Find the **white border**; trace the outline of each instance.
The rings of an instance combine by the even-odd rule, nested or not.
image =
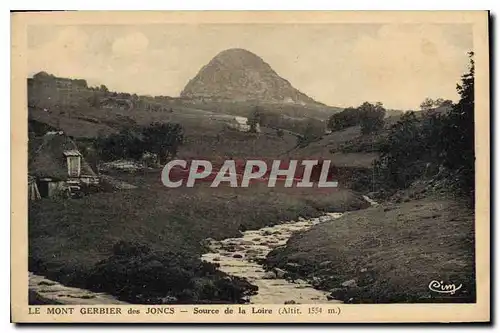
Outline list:
[[[499,1],[473,0],[462,0],[446,1],[422,0],[405,3],[395,0],[391,1],[351,0],[343,2],[326,0],[322,1],[312,0],[296,2],[289,0],[256,0],[245,2],[222,0],[215,1],[197,0],[188,0],[166,3],[162,1],[137,1],[126,3],[122,1],[109,1],[105,3],[101,0],[88,0],[84,2],[71,2],[59,0],[47,0],[42,2],[33,0],[19,0],[15,1],[2,1],[0,5],[1,11],[0,24],[2,36],[1,40],[4,46],[1,61],[3,69],[2,73],[10,73],[10,16],[8,10],[47,10],[54,9],[77,10],[182,10],[309,10],[454,10],[478,10],[491,9],[493,14],[498,13]],[[10,259],[10,222],[10,190],[10,164],[3,159],[4,163],[0,163],[0,170],[5,180],[2,184],[0,191],[1,198],[0,202],[3,219],[1,236],[3,245],[2,258],[2,265],[5,271]],[[10,76],[2,75],[1,84],[4,98],[0,99],[2,112],[0,148],[5,155],[10,151],[10,103],[9,99],[10,93]],[[16,328],[10,324],[10,275],[3,273],[2,277],[2,307],[0,313],[3,313],[2,331],[9,331]],[[344,327],[315,327],[319,329],[329,330],[333,329],[343,331]],[[307,327],[283,327],[287,330],[307,330]],[[426,331],[437,331],[443,328],[425,327]],[[492,96],[499,96],[499,89],[496,85]],[[481,327],[463,327],[468,331],[474,331]],[[112,327],[111,332],[126,329],[123,327]],[[183,329],[199,330],[203,327],[197,326]],[[370,327],[370,329],[383,330],[387,327]],[[499,201],[497,197],[493,205],[499,207]],[[171,331],[176,331],[179,327],[167,327]],[[31,332],[35,328],[25,328],[24,332]],[[497,225],[495,235],[498,240],[499,233]],[[498,115],[495,120],[496,128],[499,124]],[[495,51],[493,59],[497,62],[498,58]],[[253,329],[265,330],[269,328],[257,327]],[[498,304],[493,315],[498,315]],[[496,138],[494,147],[499,147]],[[211,327],[212,331],[222,329]],[[496,296],[498,296],[498,288],[495,288]],[[397,330],[404,330],[404,327],[398,327]],[[498,256],[495,262],[498,267]],[[499,184],[495,180],[495,187]],[[136,326],[129,328],[135,330]],[[363,329],[363,326],[355,329]],[[493,80],[496,75],[492,74]]]

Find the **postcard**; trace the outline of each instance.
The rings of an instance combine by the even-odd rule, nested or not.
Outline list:
[[[147,11],[80,11],[71,12],[12,12],[12,89],[11,130],[12,146],[11,291],[12,322],[19,323],[348,323],[490,322],[490,179],[489,12],[485,11]]]

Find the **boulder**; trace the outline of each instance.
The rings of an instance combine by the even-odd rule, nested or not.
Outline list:
[[[282,279],[285,277],[286,271],[279,268],[275,268],[274,270],[277,277],[277,278]]]
[[[331,261],[324,261],[320,263],[319,266],[320,268],[324,268],[330,266],[330,264],[333,262]]]
[[[347,294],[347,290],[343,288],[334,288],[330,290],[330,294],[326,296],[328,300],[339,300],[343,301],[345,298]]]
[[[264,274],[263,279],[276,279],[277,277],[276,273],[271,271],[269,271]]]
[[[292,270],[296,270],[301,267],[300,264],[293,262],[288,262],[285,266],[287,267],[285,268]]]
[[[177,303],[178,300],[177,297],[171,296],[167,296],[162,298],[161,299],[162,304],[170,304]]]
[[[243,255],[238,253],[234,253],[236,254],[233,254],[233,258],[243,258]]]
[[[351,288],[357,287],[357,283],[355,279],[351,279],[351,280],[344,281],[341,285],[342,287]]]

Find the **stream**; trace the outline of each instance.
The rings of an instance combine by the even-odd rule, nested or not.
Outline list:
[[[235,238],[229,238],[219,241],[207,239],[210,252],[203,255],[202,260],[220,265],[219,270],[231,275],[245,278],[252,284],[258,286],[258,293],[249,298],[248,302],[252,304],[274,304],[325,303],[329,302],[336,303],[341,301],[327,299],[328,292],[315,289],[304,280],[298,279],[292,282],[285,279],[285,271],[278,269],[266,272],[262,266],[256,262],[260,259],[264,259],[271,250],[280,246],[284,246],[293,233],[306,231],[315,225],[340,217],[343,213],[329,213],[319,217],[306,220],[292,221],[270,227],[266,227],[256,230],[251,230],[243,232],[241,237]]]
[[[85,305],[108,304],[127,304],[106,293],[98,293],[83,289],[66,286],[52,280],[50,280],[42,276],[33,274],[34,273],[29,272],[29,291],[34,292],[41,298],[50,303],[70,305]]]

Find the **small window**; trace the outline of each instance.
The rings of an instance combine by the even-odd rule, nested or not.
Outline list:
[[[80,175],[80,166],[81,160],[80,156],[69,156],[67,157],[68,167],[68,173],[70,177],[79,177]]]

